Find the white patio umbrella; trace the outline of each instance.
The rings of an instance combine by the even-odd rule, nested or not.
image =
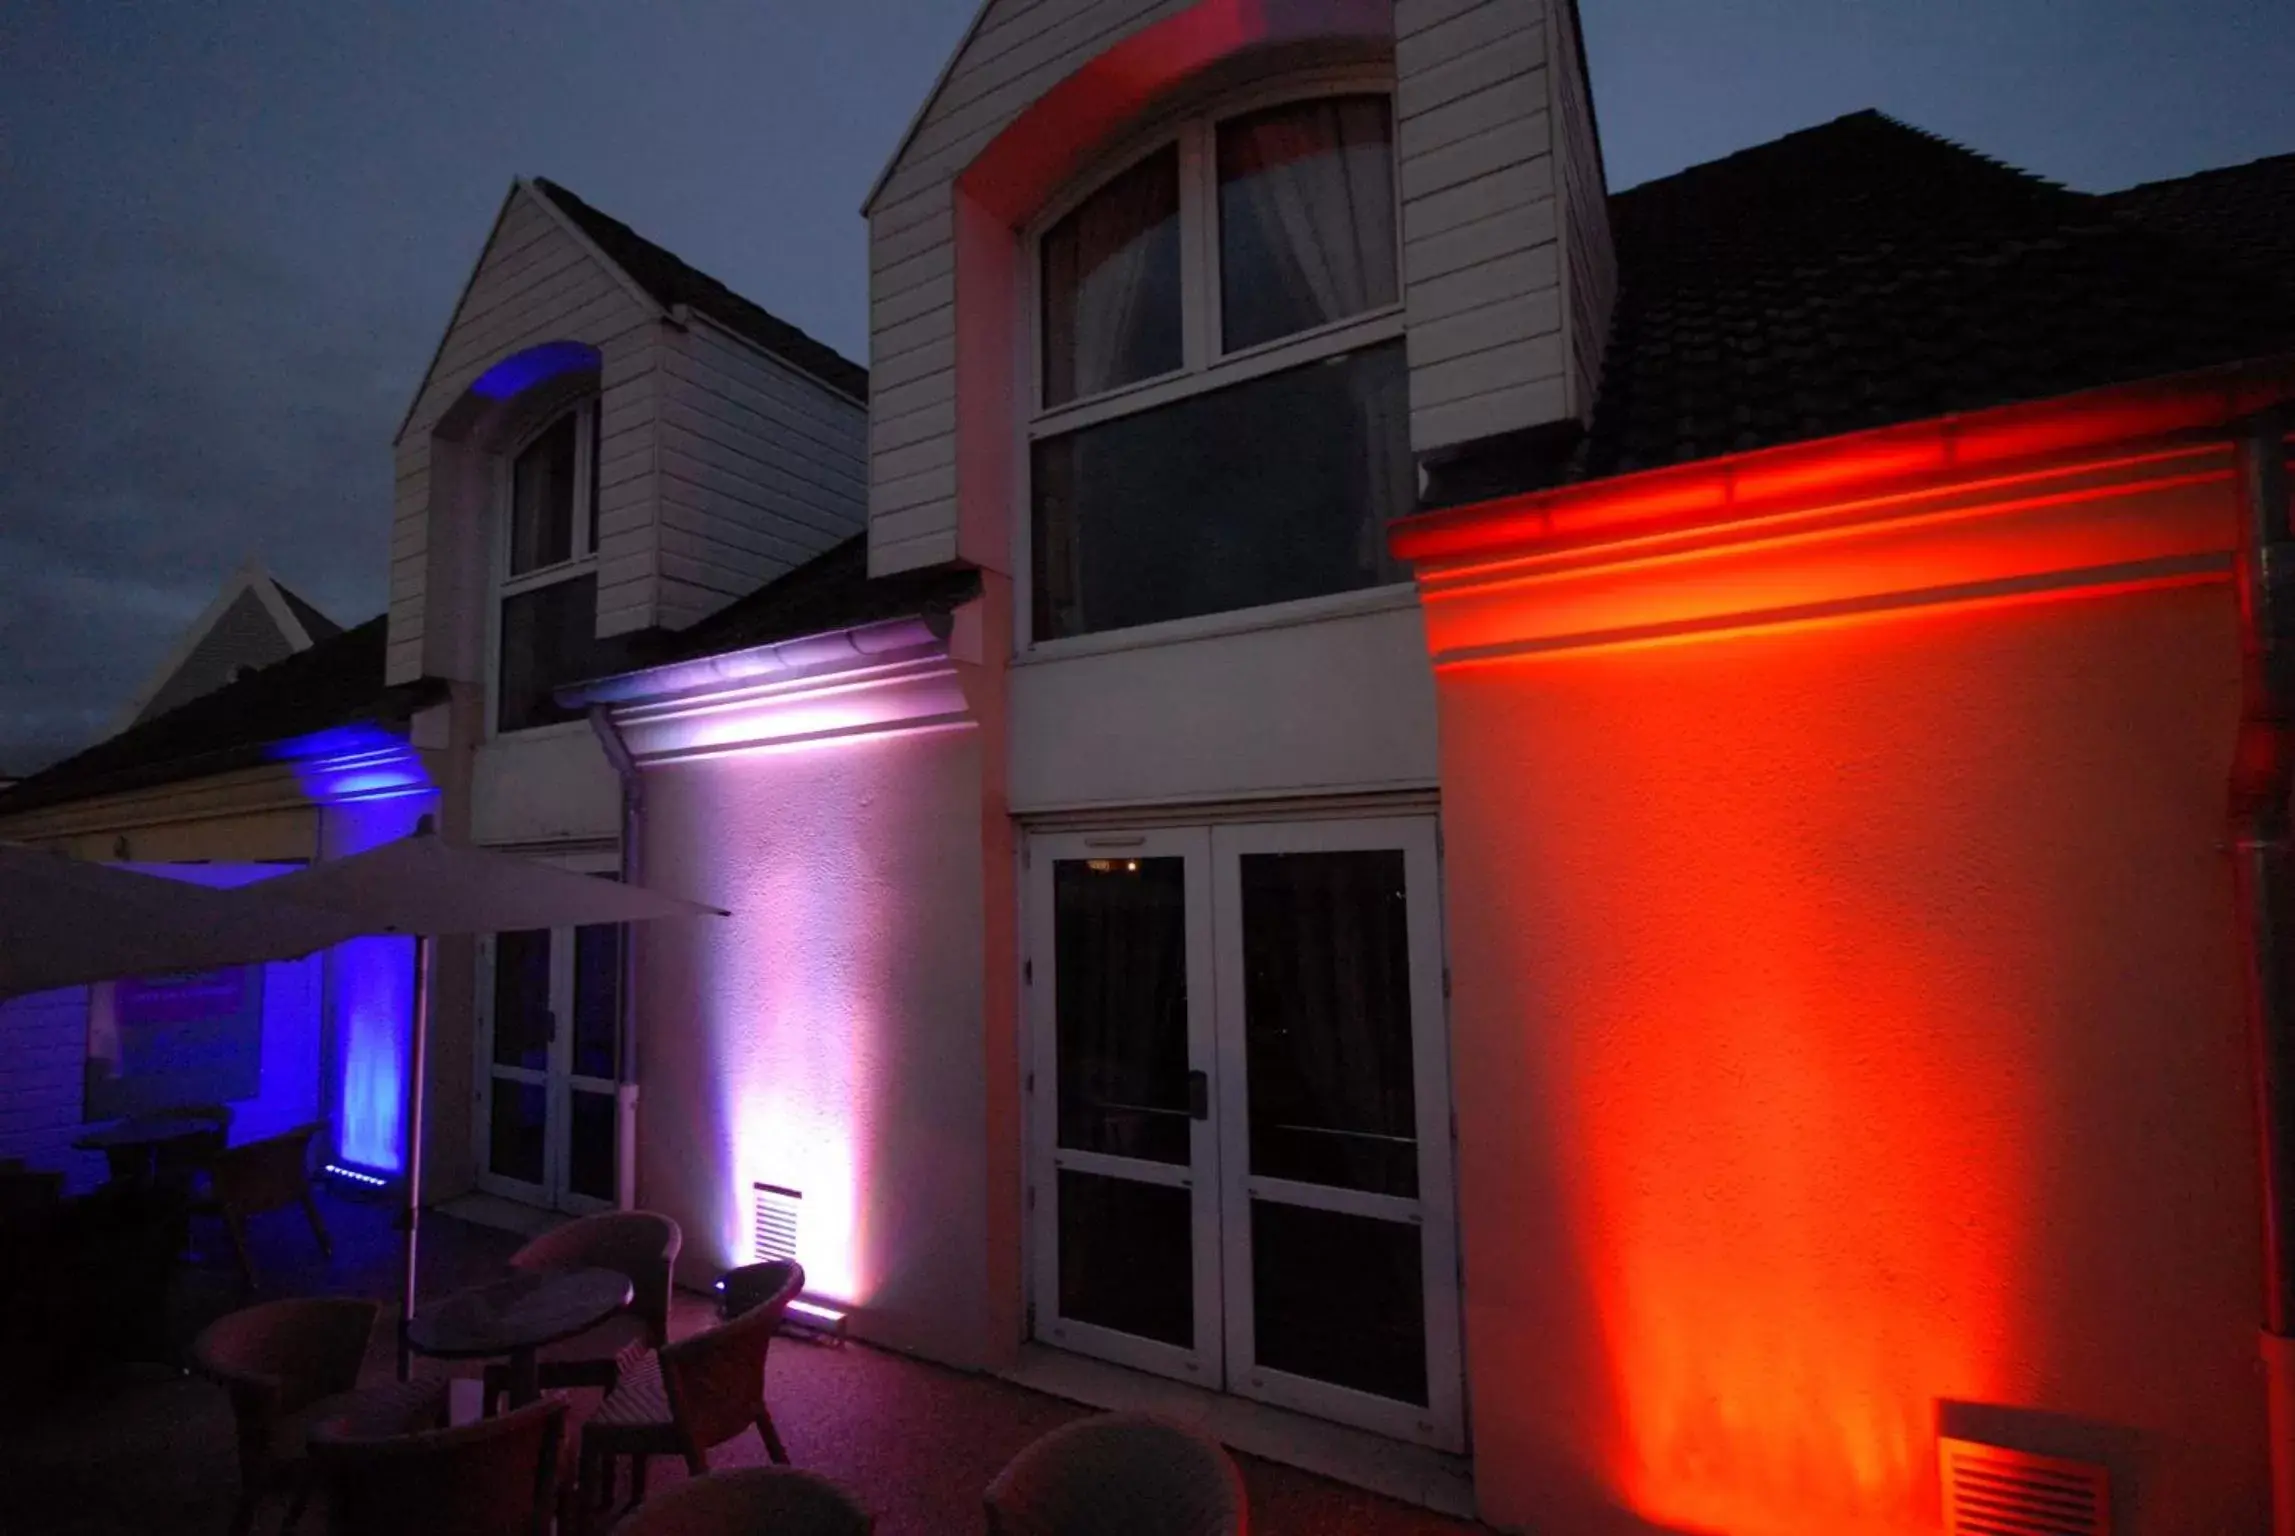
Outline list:
[[[344,915],[276,901],[250,901],[242,891],[214,889],[98,864],[18,844],[0,843],[0,998],[108,980],[298,958],[353,936],[362,930]]]
[[[447,842],[430,830],[427,820],[416,834],[361,853],[315,865],[253,889],[275,902],[337,914],[353,921],[361,934],[402,934],[416,938],[416,998],[406,1103],[405,1191],[400,1343],[400,1374],[407,1370],[405,1327],[414,1311],[422,1159],[423,1090],[431,1009],[431,944],[437,937],[591,925],[609,925],[680,917],[729,915],[725,910],[501,852]]]

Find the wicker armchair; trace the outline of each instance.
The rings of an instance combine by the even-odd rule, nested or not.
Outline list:
[[[261,1499],[276,1486],[292,1485],[295,1496],[286,1524],[291,1529],[309,1495],[305,1432],[312,1419],[355,1385],[379,1310],[373,1302],[347,1299],[294,1299],[259,1304],[216,1320],[193,1342],[193,1367],[228,1390],[236,1424],[240,1490],[231,1530],[239,1536],[251,1529]]]
[[[544,1398],[509,1413],[458,1427],[434,1428],[427,1405],[419,1407],[411,1426],[388,1422],[390,1415],[358,1410],[320,1419],[311,1429],[309,1444],[313,1468],[328,1490],[331,1536],[503,1536],[520,1531],[545,1536],[556,1513],[558,1475],[567,1408],[563,1398]]]
[[[653,1455],[680,1455],[695,1476],[708,1471],[707,1452],[755,1425],[773,1462],[785,1465],[790,1458],[765,1403],[764,1378],[768,1347],[788,1304],[803,1287],[803,1268],[792,1261],[778,1267],[778,1289],[729,1320],[656,1351],[633,1350],[624,1357],[620,1380],[582,1431],[580,1487],[584,1510],[611,1499],[613,1459],[626,1455],[632,1459],[632,1501],[644,1500],[647,1463]]]
[[[511,1268],[530,1272],[574,1268],[606,1268],[628,1275],[634,1289],[631,1304],[621,1313],[585,1333],[541,1350],[538,1357],[539,1384],[545,1389],[589,1386],[611,1391],[618,1378],[617,1361],[634,1347],[656,1349],[667,1342],[673,1267],[682,1247],[682,1231],[673,1219],[653,1212],[623,1211],[585,1216],[531,1240],[510,1258]],[[509,1388],[506,1366],[489,1366],[485,1374],[486,1399],[490,1405]]]
[[[250,1216],[299,1206],[323,1254],[332,1254],[331,1243],[310,1189],[310,1144],[321,1127],[310,1124],[272,1137],[225,1149],[208,1157],[204,1165],[210,1181],[211,1197],[194,1209],[221,1217],[230,1236],[244,1280],[251,1290],[260,1282],[246,1238],[245,1223]]]
[[[773,1467],[714,1473],[690,1479],[636,1510],[615,1527],[615,1536],[749,1536],[755,1532],[775,1536],[871,1536],[875,1519],[838,1485],[816,1474],[792,1468]]]
[[[991,1536],[1247,1536],[1247,1496],[1238,1468],[1218,1442],[1194,1430],[1146,1414],[1104,1414],[1073,1422],[1043,1436],[1016,1456],[985,1492],[987,1523]]]

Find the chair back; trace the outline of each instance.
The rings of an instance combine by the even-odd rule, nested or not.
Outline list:
[[[694,1477],[644,1502],[614,1527],[616,1536],[747,1536],[751,1533],[768,1533],[772,1536],[870,1536],[875,1520],[842,1488],[818,1474],[791,1468],[746,1468]]]
[[[1145,1414],[1120,1413],[1088,1417],[1052,1431],[1021,1451],[987,1489],[985,1501],[990,1536],[1248,1536],[1247,1498],[1239,1470],[1219,1442],[1193,1429]]]
[[[487,1536],[524,1531],[542,1536],[555,1512],[555,1490],[567,1409],[563,1398],[544,1398],[507,1414],[458,1427],[369,1437],[349,1420],[315,1424],[309,1441],[312,1464],[328,1490],[333,1536]]]
[[[689,1456],[729,1440],[757,1421],[764,1406],[764,1374],[768,1348],[789,1300],[802,1284],[802,1271],[793,1265],[782,1292],[731,1319],[659,1349],[661,1373],[672,1417]]]
[[[190,1347],[194,1368],[227,1389],[233,1410],[243,1479],[253,1486],[269,1458],[275,1428],[282,1418],[325,1397],[350,1390],[356,1383],[379,1309],[374,1302],[342,1298],[299,1298],[262,1303],[224,1316],[208,1326]]]
[[[725,1273],[720,1280],[720,1316],[726,1319],[736,1318],[760,1305],[773,1305],[782,1310],[801,1292],[804,1281],[804,1268],[793,1260],[775,1260],[737,1267]]]
[[[205,1160],[216,1201],[242,1214],[255,1214],[296,1205],[307,1192],[309,1181],[309,1148],[319,1126],[307,1125],[267,1138],[222,1150]]]
[[[630,1310],[642,1319],[656,1348],[667,1342],[672,1275],[682,1244],[682,1231],[673,1219],[650,1211],[618,1211],[585,1216],[531,1240],[509,1260],[513,1268],[530,1271],[592,1267],[610,1269],[628,1275],[634,1289]]]

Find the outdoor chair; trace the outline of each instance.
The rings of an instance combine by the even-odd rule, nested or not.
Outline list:
[[[1092,1416],[1052,1431],[1022,1450],[989,1486],[985,1498],[988,1529],[995,1536],[1247,1536],[1247,1495],[1238,1468],[1218,1442],[1192,1429],[1148,1415],[1123,1413]]]
[[[291,1299],[258,1304],[216,1320],[195,1341],[190,1352],[195,1370],[228,1390],[236,1425],[240,1491],[231,1529],[238,1536],[250,1530],[262,1499],[277,1486],[291,1486],[295,1495],[286,1526],[293,1527],[310,1492],[305,1454],[308,1426],[355,1386],[379,1309],[373,1302],[351,1299]]]
[[[330,1536],[503,1536],[520,1531],[544,1536],[554,1516],[567,1409],[563,1397],[546,1397],[508,1413],[455,1427],[437,1427],[447,1384],[431,1381],[429,1398],[405,1400],[398,1422],[369,1403],[352,1403],[345,1412],[321,1417],[310,1428],[311,1469],[327,1490]]]
[[[323,1254],[331,1256],[332,1246],[311,1191],[309,1147],[320,1126],[310,1125],[212,1154],[204,1164],[210,1180],[210,1197],[195,1208],[202,1213],[219,1215],[227,1228],[243,1277],[251,1290],[260,1284],[246,1236],[245,1224],[248,1217],[299,1205]]]
[[[537,1377],[542,1388],[597,1387],[610,1392],[618,1380],[618,1359],[634,1348],[656,1349],[667,1342],[673,1268],[682,1246],[682,1231],[672,1218],[651,1212],[629,1211],[588,1215],[531,1240],[508,1261],[513,1269],[532,1272],[574,1268],[605,1268],[623,1273],[632,1281],[633,1299],[624,1311],[585,1333],[540,1350]],[[490,1408],[509,1387],[507,1367],[496,1363],[485,1371],[485,1399]]]
[[[785,1465],[790,1458],[765,1403],[764,1384],[767,1349],[788,1305],[803,1287],[803,1269],[793,1262],[745,1268],[778,1270],[778,1285],[735,1316],[697,1334],[655,1350],[636,1349],[625,1353],[618,1382],[582,1430],[578,1487],[583,1510],[612,1501],[614,1458],[630,1456],[632,1503],[644,1500],[648,1459],[655,1455],[680,1455],[695,1476],[708,1471],[707,1452],[755,1425],[772,1462]],[[744,1277],[742,1292],[755,1297],[759,1276]]]
[[[615,1527],[615,1536],[870,1536],[875,1520],[838,1485],[810,1471],[776,1467],[743,1469],[700,1476],[680,1484],[633,1512]]]

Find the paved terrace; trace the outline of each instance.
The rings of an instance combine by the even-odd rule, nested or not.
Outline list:
[[[795,1462],[839,1480],[876,1512],[880,1536],[938,1536],[982,1530],[980,1492],[1012,1455],[1044,1431],[1090,1410],[992,1377],[970,1375],[853,1343],[836,1348],[782,1338],[769,1356],[769,1399]],[[201,1381],[155,1368],[120,1371],[0,1444],[0,1530],[15,1536],[114,1536],[227,1532],[235,1489],[230,1417],[222,1392]],[[395,1249],[386,1208],[331,1199],[322,1202],[336,1243],[332,1262],[320,1258],[297,1212],[257,1218],[252,1236],[267,1295],[362,1294],[386,1303],[395,1295]],[[1241,1456],[1257,1536],[1463,1536],[1485,1530],[1256,1458]],[[494,1275],[519,1240],[507,1233],[433,1213],[424,1219],[422,1293],[429,1298]],[[243,1301],[219,1228],[203,1221],[194,1225],[195,1257],[178,1284],[169,1327],[179,1341]],[[707,1324],[712,1308],[701,1296],[679,1296],[672,1331],[681,1335]],[[752,1433],[712,1455],[719,1467],[758,1464],[765,1456]],[[368,1378],[387,1381],[392,1369],[387,1313],[368,1354]],[[686,1475],[673,1458],[659,1458],[650,1471],[656,1490]],[[271,1501],[257,1531],[274,1532],[284,1515],[284,1500]],[[573,1394],[576,1424],[596,1403],[595,1393]],[[449,1374],[440,1362],[418,1362],[417,1369]],[[299,1529],[323,1529],[315,1513]]]

